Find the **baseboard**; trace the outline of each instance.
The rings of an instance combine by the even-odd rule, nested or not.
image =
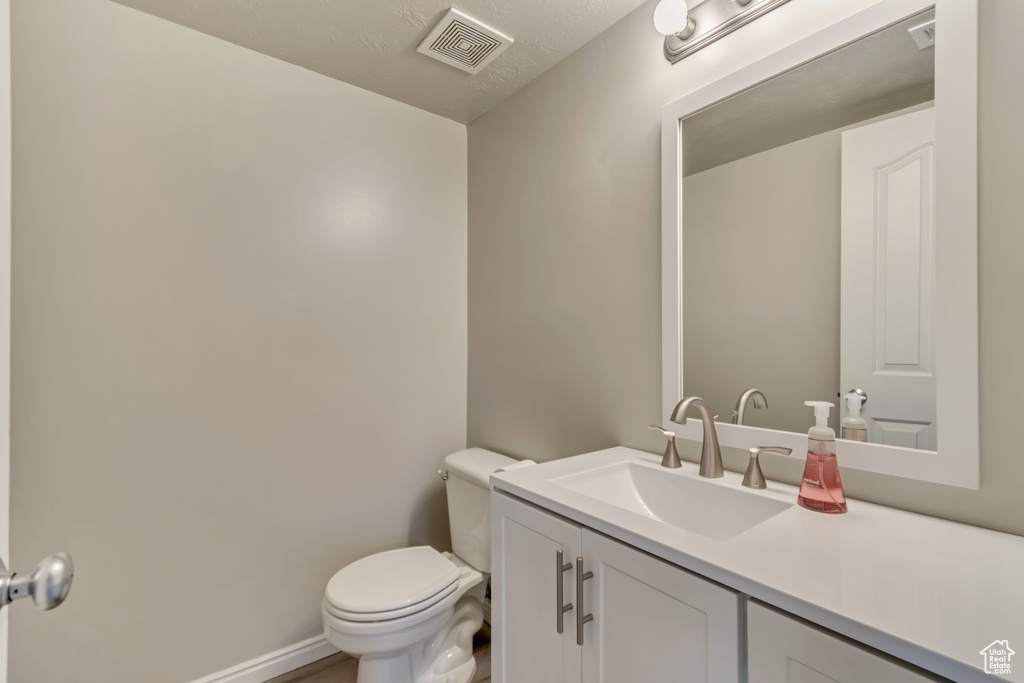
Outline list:
[[[262,683],[338,652],[336,648],[328,642],[324,636],[320,635],[199,679],[191,683]]]

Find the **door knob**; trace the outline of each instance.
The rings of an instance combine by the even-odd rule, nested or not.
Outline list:
[[[8,573],[2,562],[0,562],[0,608],[18,599],[31,596],[37,608],[44,610],[50,610],[60,605],[68,595],[73,580],[74,570],[71,556],[60,551],[44,558],[31,575],[21,576],[14,573]]]

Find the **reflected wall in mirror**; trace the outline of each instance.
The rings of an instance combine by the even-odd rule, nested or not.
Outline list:
[[[666,420],[682,397],[702,396],[720,416],[717,433],[723,447],[784,446],[803,453],[813,417],[804,400],[827,400],[837,405],[830,420],[838,433],[849,408],[840,397],[857,388],[868,395],[862,407],[868,442],[840,439],[837,448],[841,466],[967,488],[979,487],[977,291],[977,0],[881,0],[829,27],[750,62],[747,66],[664,107],[662,128],[663,220],[662,243],[663,407]],[[701,440],[702,427],[694,419],[675,431],[681,439]],[[749,398],[737,416],[741,395]],[[935,19],[929,30],[913,30]]]
[[[767,408],[742,410],[744,424],[804,433],[814,422],[805,400],[826,400],[837,404],[830,420],[838,434],[849,407],[839,397],[858,387],[872,399],[861,407],[869,441],[935,450],[937,437],[933,347],[933,265],[931,208],[935,47],[916,44],[912,31],[935,22],[933,9],[915,15],[682,119],[683,163],[683,259],[684,371],[688,393],[704,397],[714,412],[739,420],[737,401],[752,386],[765,394]]]

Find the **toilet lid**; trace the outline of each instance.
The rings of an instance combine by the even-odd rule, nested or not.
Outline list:
[[[390,612],[421,603],[439,595],[459,580],[460,568],[428,545],[378,553],[352,563],[335,574],[328,583],[325,596],[331,605],[345,612],[367,614]],[[429,606],[423,603],[420,608]]]

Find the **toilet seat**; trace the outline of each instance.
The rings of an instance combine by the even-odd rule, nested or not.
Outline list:
[[[455,593],[459,585],[458,580],[435,595],[423,601],[405,607],[380,612],[360,613],[340,609],[325,598],[324,605],[327,612],[340,619],[355,622],[371,622],[390,621],[417,614],[443,602]]]
[[[353,622],[377,622],[398,619],[428,610],[455,593],[459,586],[464,571],[445,556],[429,546],[421,546],[378,553],[352,563],[335,574],[328,583],[323,603],[325,611],[340,619]]]

